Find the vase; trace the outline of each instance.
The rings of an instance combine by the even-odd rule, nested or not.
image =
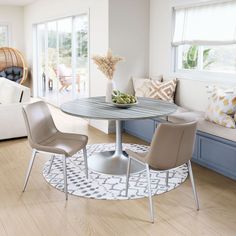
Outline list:
[[[108,80],[107,82],[106,93],[106,97],[105,101],[108,103],[111,103],[112,101],[112,93],[115,88],[115,85],[113,80]]]

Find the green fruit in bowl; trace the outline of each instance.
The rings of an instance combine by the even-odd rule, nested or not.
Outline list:
[[[128,103],[132,103],[132,99],[131,101],[130,98],[126,98],[126,102]]]
[[[134,96],[129,94],[123,93],[118,90],[113,90],[112,97],[112,102],[118,104],[132,104],[137,102],[137,98]]]

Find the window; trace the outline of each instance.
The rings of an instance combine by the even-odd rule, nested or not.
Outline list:
[[[236,1],[228,1],[227,2],[210,5],[206,5],[195,7],[180,9],[175,9],[175,26],[172,44],[175,49],[175,70],[217,72],[236,73]]]
[[[0,47],[10,46],[9,45],[9,34],[8,36],[9,32],[8,25],[0,24]]]
[[[236,73],[236,43],[231,45],[216,46],[186,45],[181,45],[177,47],[176,51],[176,70],[187,70],[217,72]]]
[[[37,74],[38,96],[44,99],[48,102],[58,107],[62,102],[63,103],[74,98],[88,96],[89,87],[88,82],[89,82],[88,69],[88,14],[83,14],[78,16],[68,17],[43,23],[36,25],[37,56],[35,59],[37,62]]]

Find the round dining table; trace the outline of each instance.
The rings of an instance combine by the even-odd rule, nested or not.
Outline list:
[[[177,106],[173,103],[168,102],[155,99],[147,98],[138,98],[138,104],[125,109],[116,107],[114,104],[105,102],[105,97],[90,97],[88,98],[82,98],[73,100],[65,103],[61,105],[61,110],[67,114],[88,119],[109,120],[115,120],[116,124],[116,138],[115,149],[114,151],[110,151],[95,153],[88,158],[88,168],[93,171],[106,174],[117,175],[125,175],[126,173],[128,160],[127,155],[122,148],[122,121],[142,119],[152,119],[160,117],[164,117],[172,113],[176,110]],[[130,173],[136,173],[144,170],[144,166],[137,162],[132,162]]]

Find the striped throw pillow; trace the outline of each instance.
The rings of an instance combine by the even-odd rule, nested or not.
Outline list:
[[[162,100],[172,102],[174,102],[174,98],[177,82],[176,78],[172,80],[166,81],[165,82],[161,82],[154,80],[150,81],[149,84],[149,91],[146,97]]]

